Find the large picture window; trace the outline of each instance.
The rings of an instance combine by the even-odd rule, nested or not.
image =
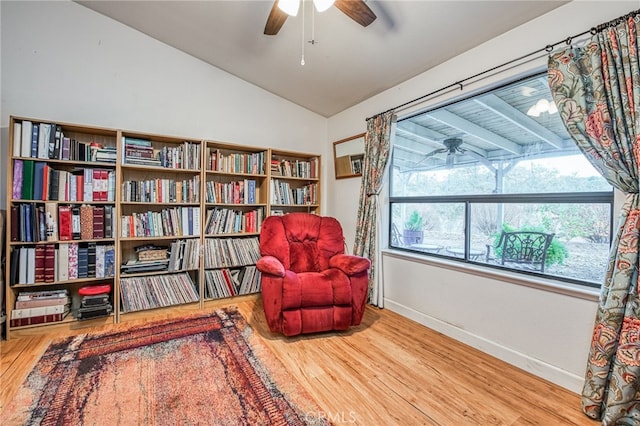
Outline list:
[[[602,284],[607,265],[612,223],[613,189],[580,152],[564,128],[551,97],[545,74],[538,74],[483,93],[400,120],[397,125],[390,174],[390,247],[422,254],[570,281],[595,286]]]

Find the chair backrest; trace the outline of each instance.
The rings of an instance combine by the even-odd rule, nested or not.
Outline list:
[[[397,247],[402,246],[403,244],[402,237],[396,225],[397,224],[392,224],[391,245]]]
[[[548,249],[555,234],[530,231],[521,231],[507,232],[503,231],[500,239],[498,245],[501,251],[501,263],[515,263],[530,266],[532,269],[544,272],[545,263]]]
[[[344,254],[344,239],[342,227],[336,218],[306,213],[291,213],[281,216],[270,216],[263,221],[260,237],[260,248],[262,256],[270,255],[280,260],[286,269],[297,273],[306,272],[319,272],[328,268],[330,258],[336,254]]]

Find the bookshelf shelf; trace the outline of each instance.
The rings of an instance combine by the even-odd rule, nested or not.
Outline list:
[[[206,307],[205,302],[259,292],[260,277],[255,265],[259,257],[259,238],[262,221],[269,215],[300,211],[320,213],[320,155],[212,141],[153,134],[10,116],[7,196],[6,283],[7,336],[28,335],[59,328],[71,329],[105,323],[116,323],[144,317],[154,311],[167,308],[189,311]],[[53,322],[12,327],[10,321],[19,296],[26,292],[53,292],[68,291],[70,313]],[[108,301],[114,309],[99,317],[78,319],[79,308],[84,307],[80,288],[109,283]],[[279,203],[273,197],[275,185],[282,182],[290,192],[309,197],[303,204]],[[70,277],[78,255],[110,253],[92,268]],[[47,278],[28,274],[25,266],[36,259],[35,251],[47,261]],[[33,127],[43,128],[51,143],[40,146],[39,136],[34,138]],[[19,173],[30,178],[14,185]],[[159,255],[159,260],[147,258],[150,251]],[[44,177],[54,176],[58,186]],[[149,305],[141,299],[156,300]]]

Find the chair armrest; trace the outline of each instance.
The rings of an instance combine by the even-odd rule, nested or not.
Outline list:
[[[367,271],[370,267],[371,263],[369,259],[360,256],[344,254],[337,254],[330,258],[329,263],[330,267],[339,269],[346,274],[350,276]]]
[[[280,277],[285,277],[285,270],[284,266],[278,259],[273,256],[262,256],[258,261],[256,265],[257,269],[263,273],[273,275]]]

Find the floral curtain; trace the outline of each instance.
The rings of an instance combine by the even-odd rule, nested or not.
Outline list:
[[[371,262],[369,281],[369,304],[383,308],[383,287],[381,274],[378,274],[378,270],[382,263],[379,247],[380,223],[381,219],[379,197],[385,170],[390,152],[392,130],[395,117],[393,112],[385,112],[367,120],[367,131],[365,135],[365,144],[362,179],[359,201],[354,249],[354,254],[369,258]]]
[[[639,186],[640,140],[640,65],[638,57],[638,18],[637,11],[612,23],[600,26],[587,44],[578,48],[570,48],[549,57],[548,78],[552,93],[567,129],[585,156],[613,186],[627,195],[620,215],[618,228],[613,242],[605,281],[602,285],[582,395],[582,410],[590,417],[601,420],[604,425],[617,424],[640,425],[640,299],[638,293],[640,206]]]

